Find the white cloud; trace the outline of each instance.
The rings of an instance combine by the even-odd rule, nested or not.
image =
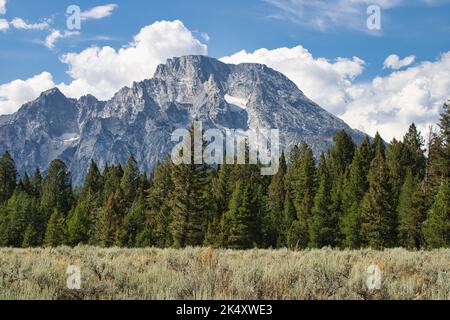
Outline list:
[[[204,40],[205,41],[207,42],[210,41],[210,35],[209,37],[208,33],[203,32],[202,31],[201,36]]]
[[[400,59],[398,55],[392,54],[387,57],[384,62],[384,69],[388,68],[392,69],[397,70],[410,65],[415,61],[416,57],[413,55],[408,56],[403,59]]]
[[[60,59],[69,66],[69,73],[74,80],[70,83],[55,84],[50,74],[46,72],[26,80],[17,80],[0,86],[0,114],[6,114],[16,112],[23,103],[36,98],[40,92],[55,86],[59,87],[67,96],[76,98],[89,93],[94,95],[100,99],[108,99],[123,86],[131,85],[134,81],[138,81],[152,77],[157,66],[172,57],[193,54],[207,54],[207,47],[194,37],[181,21],[161,21],[145,27],[134,37],[134,41],[128,45],[118,50],[108,47],[93,47],[86,49],[79,53],[70,53],[65,55]],[[64,33],[54,29],[47,39],[46,43],[50,49],[59,38],[64,37]]]
[[[416,66],[400,71],[394,72],[385,77],[377,77],[371,83],[354,84],[348,92],[351,98],[346,111],[341,116],[347,123],[372,135],[378,130],[388,140],[394,137],[401,138],[406,131],[410,123],[415,122],[425,135],[429,125],[435,124],[438,120],[440,111],[443,104],[450,95],[450,51],[443,54],[437,61],[420,63]]]
[[[158,64],[164,63],[168,58],[190,54],[207,54],[207,46],[203,44],[193,36],[191,31],[186,28],[181,21],[175,21],[161,21],[145,27],[134,37],[134,41],[128,45],[118,50],[108,46],[102,47],[93,47],[86,49],[79,53],[69,53],[62,56],[61,60],[69,66],[69,74],[74,80],[70,85],[60,88],[69,95],[76,97],[87,93],[91,93],[101,99],[109,99],[120,87],[132,85],[133,81],[140,81],[152,77]]]
[[[322,58],[315,58],[308,50],[301,46],[291,48],[281,48],[272,50],[264,49],[260,49],[252,53],[242,51],[231,56],[220,59],[227,63],[232,63],[236,64],[245,62],[249,62],[265,64],[274,69],[281,72],[297,84],[305,94],[319,104],[325,107],[334,114],[339,114],[345,111],[345,105],[349,98],[346,93],[347,89],[351,87],[353,79],[362,73],[365,62],[357,57],[349,58],[338,58],[332,61]]]
[[[4,32],[8,30],[9,29],[9,25],[8,21],[4,19],[0,19],[0,32]]]
[[[79,33],[78,31],[67,31],[62,32],[58,30],[54,29],[54,31],[53,29],[49,35],[48,35],[43,43],[47,48],[52,49],[54,48],[56,42],[60,39],[67,38],[76,35],[80,34]]]
[[[106,4],[108,5],[97,6],[81,13],[81,16],[82,20],[95,19],[101,19],[112,15],[112,12],[118,7],[117,4]]]
[[[341,117],[351,126],[372,135],[378,131],[387,141],[394,137],[401,138],[411,123],[415,122],[425,135],[428,126],[437,122],[442,105],[450,95],[450,52],[443,54],[437,61],[420,63],[403,71],[396,71],[385,77],[377,77],[370,82],[358,83],[355,78],[363,72],[364,61],[356,57],[351,58],[338,58],[332,61],[322,58],[315,58],[304,48],[299,46],[292,48],[283,48],[271,50],[261,49],[249,54],[243,51],[220,60],[230,63],[252,62],[265,64],[283,73],[291,79],[307,96],[327,110]]]
[[[6,0],[0,0],[0,14],[5,14],[6,12]]]
[[[51,26],[50,25],[49,21],[46,20],[42,22],[29,24],[21,18],[20,18],[15,17],[10,23],[13,27],[17,29],[32,30],[43,30],[47,29]]]
[[[335,0],[331,1],[327,0],[262,0],[277,9],[269,16],[272,18],[286,20],[311,28],[323,31],[338,27],[342,27],[365,32],[369,32],[366,24],[368,16],[366,11],[369,5],[377,5],[384,10],[413,4],[430,6],[435,5],[439,5],[448,2],[448,0]]]
[[[6,84],[0,85],[0,114],[9,114],[17,111],[18,107],[27,102],[37,98],[41,92],[54,87],[54,83],[51,74],[47,72],[45,72],[25,80],[15,80]]]

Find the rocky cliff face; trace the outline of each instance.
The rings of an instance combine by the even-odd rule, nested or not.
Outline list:
[[[363,138],[363,134],[352,129],[341,120],[326,111],[310,100],[284,75],[263,65],[255,64],[228,65],[212,58],[201,56],[187,56],[168,60],[166,64],[159,66],[153,78],[122,88],[110,101],[100,101],[89,95],[76,100],[67,98],[56,88],[45,92],[35,101],[25,104],[16,114],[0,117],[0,153],[9,150],[15,159],[20,172],[31,171],[38,165],[44,171],[53,159],[58,158],[64,160],[70,168],[75,184],[81,182],[87,170],[90,159],[94,159],[101,167],[108,163],[124,163],[131,153],[135,156],[142,169],[151,171],[158,160],[162,159],[173,147],[169,137],[175,129],[189,127],[195,118],[203,122],[204,127],[244,129],[268,128],[280,130],[283,146],[288,150],[294,145],[304,141],[311,145],[316,155],[332,146],[332,139],[337,131],[344,129],[358,142]]]

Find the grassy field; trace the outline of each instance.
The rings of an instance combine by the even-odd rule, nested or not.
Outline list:
[[[450,299],[450,250],[423,251],[411,252],[401,249],[381,251],[362,250],[358,251],[340,251],[328,249],[295,252],[286,250],[254,250],[248,251],[214,250],[207,248],[190,248],[182,250],[168,249],[103,249],[87,247],[69,248],[64,247],[56,249],[0,249],[0,299],[294,299],[298,300],[307,299]],[[66,285],[67,277],[66,272],[69,264],[81,267],[81,290],[69,290]],[[368,277],[367,268],[371,265],[377,265],[381,271],[381,289],[369,290],[366,283]]]

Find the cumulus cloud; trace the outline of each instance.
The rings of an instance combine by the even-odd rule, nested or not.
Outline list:
[[[34,23],[28,23],[24,20],[21,18],[17,18],[16,16],[10,23],[13,27],[17,29],[32,30],[44,30],[49,28],[50,24],[48,20],[42,21],[44,22]]]
[[[63,32],[59,31],[60,30],[53,29],[49,35],[46,38],[43,43],[48,49],[54,49],[55,45],[56,42],[60,39],[62,39],[77,35],[80,33],[77,31],[69,31],[67,30]]]
[[[408,56],[403,59],[400,59],[398,55],[394,54],[392,54],[387,57],[384,62],[384,67],[385,69],[389,68],[392,69],[397,70],[410,65],[415,61],[416,57],[413,55]]]
[[[8,30],[9,29],[9,25],[8,21],[4,19],[0,19],[0,32],[4,32]]]
[[[406,131],[411,122],[415,122],[425,134],[429,125],[437,122],[442,105],[450,95],[450,51],[444,54],[435,62],[423,62],[404,70],[394,72],[384,77],[378,77],[369,82],[359,83],[356,78],[364,71],[364,61],[356,57],[351,58],[338,58],[334,60],[313,57],[307,49],[300,46],[292,48],[284,48],[271,50],[261,49],[249,54],[242,51],[231,56],[222,58],[224,62],[233,63],[252,62],[265,64],[283,73],[291,79],[307,96],[332,113],[339,116],[351,126],[372,135],[379,131],[385,139],[389,140],[394,137],[401,138]]]
[[[0,0],[0,14],[5,14],[6,12],[6,0]]]
[[[181,21],[161,21],[145,27],[135,36],[132,43],[118,50],[108,46],[102,47],[92,47],[77,53],[69,53],[62,56],[61,61],[69,66],[69,75],[75,80],[70,85],[61,87],[64,92],[75,97],[88,93],[92,94],[102,99],[108,99],[118,90],[122,87],[131,85],[133,81],[140,81],[152,77],[158,64],[164,63],[168,58],[190,54],[207,54],[207,47],[194,37],[191,31],[186,28]]]
[[[158,65],[165,62],[169,58],[191,54],[207,55],[207,47],[194,37],[190,30],[185,27],[181,21],[161,21],[142,28],[130,44],[118,50],[107,46],[103,47],[92,47],[77,53],[68,53],[61,57],[62,62],[68,65],[68,72],[73,79],[71,83],[54,83],[51,75],[45,72],[35,77],[25,80],[17,80],[0,86],[0,114],[14,113],[23,103],[36,98],[41,91],[57,86],[69,97],[77,98],[88,93],[94,95],[100,99],[108,99],[123,86],[129,86],[135,81],[140,81],[152,77]],[[65,36],[66,34],[54,29],[46,41],[47,47],[52,48],[57,40]]]
[[[37,98],[41,92],[54,87],[53,79],[51,74],[47,72],[42,72],[42,73],[26,80],[15,80],[6,84],[0,85],[0,114],[9,114],[17,111],[18,107],[27,102]]]
[[[112,15],[113,11],[118,7],[117,4],[106,4],[108,5],[97,6],[81,13],[81,18],[82,20],[95,19],[101,19]]]
[[[281,72],[297,84],[305,94],[319,104],[326,107],[329,111],[335,114],[339,114],[345,111],[346,103],[349,99],[347,91],[352,85],[354,79],[361,74],[364,68],[365,62],[358,57],[348,58],[338,58],[333,60],[329,60],[324,58],[316,58],[305,48],[301,46],[297,46],[293,48],[281,48],[272,50],[264,49],[260,49],[252,53],[248,53],[244,51],[239,52],[231,56],[220,59],[227,63],[232,63],[236,64],[245,62],[249,62],[265,64],[274,69]]]
[[[424,134],[429,126],[437,122],[442,105],[450,95],[450,51],[441,55],[439,59],[433,62],[422,62],[415,66],[402,71],[394,72],[385,77],[378,77],[369,83],[355,84],[347,91],[351,98],[346,111],[341,116],[347,123],[372,135],[378,130],[388,140],[394,137],[401,138],[411,122],[415,122]]]

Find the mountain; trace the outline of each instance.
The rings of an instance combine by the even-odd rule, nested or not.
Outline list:
[[[280,129],[282,144],[288,150],[294,145],[304,141],[311,145],[316,155],[333,145],[332,139],[337,131],[344,129],[358,142],[362,141],[363,133],[352,129],[341,120],[326,111],[305,96],[294,83],[282,74],[260,64],[248,64],[230,65],[206,56],[185,56],[168,60],[165,64],[158,66],[153,78],[123,88],[108,101],[100,101],[90,95],[75,99],[68,99],[56,88],[44,92],[34,101],[24,104],[17,113],[0,117],[0,154],[7,150],[13,155],[20,172],[32,172],[37,165],[44,171],[53,159],[58,158],[66,162],[70,169],[76,184],[81,182],[87,170],[90,159],[94,159],[101,167],[108,163],[124,163],[130,154],[134,155],[143,170],[151,171],[157,161],[163,158],[171,149],[170,135],[176,129],[189,127],[195,117],[203,122],[204,127],[247,129],[265,128]]]

